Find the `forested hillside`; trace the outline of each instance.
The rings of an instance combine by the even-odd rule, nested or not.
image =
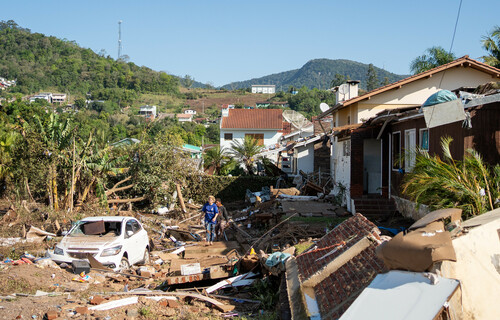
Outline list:
[[[0,76],[10,79],[17,79],[17,86],[11,91],[26,94],[34,93],[47,88],[57,88],[60,92],[85,93],[95,90],[112,89],[131,90],[137,93],[145,92],[178,94],[179,81],[177,77],[142,66],[140,67],[131,62],[117,61],[108,56],[106,57],[97,54],[90,49],[81,48],[73,41],[63,40],[38,33],[33,33],[28,29],[21,28],[13,21],[1,21],[0,26]]]
[[[270,75],[245,81],[231,83],[222,87],[229,89],[247,88],[254,84],[272,84],[276,85],[276,90],[287,90],[291,86],[297,88],[305,86],[311,89],[316,88],[325,89],[330,88],[330,84],[337,74],[347,77],[353,80],[361,80],[360,87],[367,90],[368,74],[369,65],[349,60],[344,60],[316,59],[308,62],[299,69],[284,72]],[[406,77],[406,75],[398,75],[376,67],[375,68],[380,87],[386,82],[391,83],[397,81]]]

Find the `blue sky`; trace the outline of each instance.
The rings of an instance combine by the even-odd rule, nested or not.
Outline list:
[[[188,74],[198,81],[217,86],[299,68],[309,60],[318,58],[345,59],[368,63],[398,74],[409,74],[409,62],[431,46],[442,45],[447,51],[450,47],[460,0],[379,1],[367,0],[350,1],[316,0],[303,1],[287,0],[218,1],[202,0],[149,0],[143,1],[113,0],[59,1],[53,0],[3,1],[0,10],[0,20],[14,20],[21,26],[36,32],[76,41],[80,46],[90,48],[96,52],[105,49],[108,55],[117,58],[118,20],[122,20],[123,54],[127,54],[134,63],[181,76]],[[466,54],[476,59],[485,54],[480,41],[495,25],[500,25],[500,0],[463,0],[453,51],[458,57]]]

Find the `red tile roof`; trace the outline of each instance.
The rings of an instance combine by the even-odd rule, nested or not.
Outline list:
[[[336,319],[340,317],[366,286],[374,279],[376,275],[384,270],[384,263],[375,256],[375,249],[378,244],[372,242],[369,246],[337,269],[313,287],[320,312],[323,319]],[[340,224],[317,242],[314,250],[307,251],[296,258],[300,281],[304,282],[314,275],[326,271],[325,267],[365,237],[380,239],[378,228],[359,213]],[[337,245],[346,241],[342,247]]]
[[[229,115],[226,117],[222,117],[221,124],[221,129],[268,129],[283,130],[283,118],[281,109],[229,109]]]

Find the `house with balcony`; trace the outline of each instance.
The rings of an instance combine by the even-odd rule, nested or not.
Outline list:
[[[52,96],[52,103],[64,103],[66,101],[67,97],[67,95],[63,93],[53,93]]]

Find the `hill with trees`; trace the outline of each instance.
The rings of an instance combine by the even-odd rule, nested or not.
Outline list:
[[[105,53],[98,54],[90,49],[83,48],[73,41],[59,39],[55,37],[32,32],[17,25],[14,21],[0,21],[0,76],[10,79],[17,79],[17,86],[11,91],[26,94],[31,94],[47,88],[54,88],[62,92],[79,93],[83,94],[98,90],[113,90],[120,89],[120,92],[132,91],[136,93],[159,93],[178,94],[179,78],[162,72],[158,72],[146,67],[137,65],[124,59],[115,60],[109,56],[105,57]]]
[[[239,82],[234,82],[223,86],[223,88],[234,90],[234,89],[247,88],[254,84],[272,84],[276,85],[277,92],[281,90],[286,91],[290,87],[300,88],[304,86],[310,89],[314,88],[325,89],[330,88],[333,80],[339,75],[346,79],[361,80],[360,87],[367,90],[368,73],[369,65],[354,61],[342,59],[335,60],[327,59],[315,59],[309,61],[299,69],[292,70]],[[407,75],[398,75],[387,71],[380,68],[374,67],[378,80],[379,86],[397,81],[407,77]]]

